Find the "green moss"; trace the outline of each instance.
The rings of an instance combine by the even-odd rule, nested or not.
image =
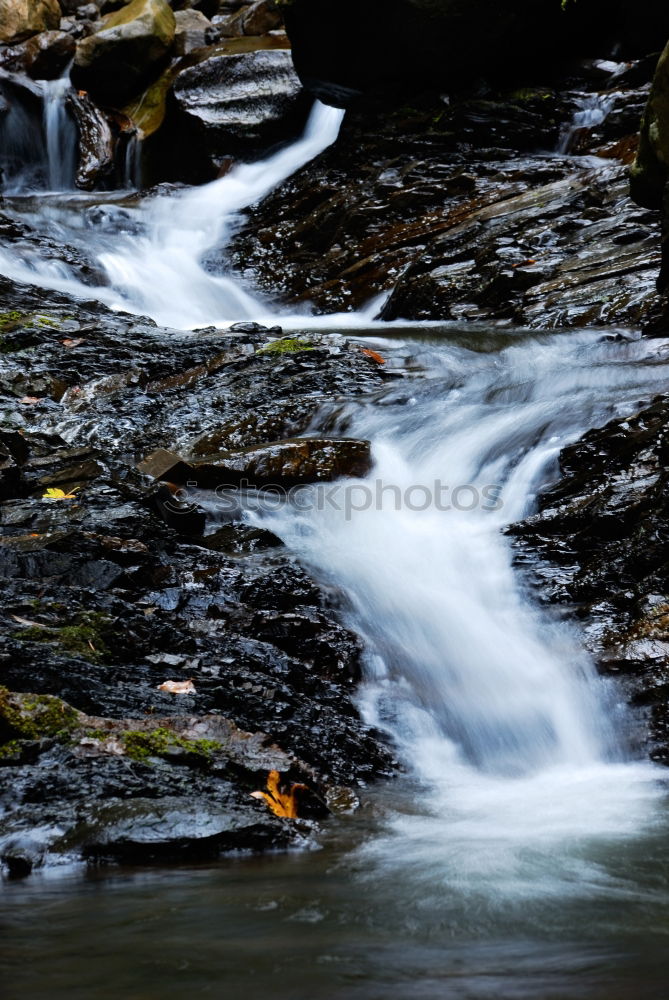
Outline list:
[[[12,638],[27,642],[39,642],[54,645],[69,654],[82,657],[92,662],[103,662],[110,657],[110,651],[103,638],[103,633],[108,628],[110,620],[106,616],[96,613],[86,613],[79,616],[74,623],[60,627],[48,627],[32,626],[18,630],[12,634]]]
[[[5,333],[13,331],[23,323],[26,318],[25,315],[13,309],[12,311],[0,313],[0,333]]]
[[[158,728],[150,731],[131,730],[122,734],[121,739],[127,755],[132,759],[140,761],[146,761],[152,757],[163,757],[179,750],[191,755],[203,763],[208,763],[213,753],[220,749],[221,745],[217,741],[204,739],[190,740],[166,728]]]
[[[67,738],[79,724],[79,713],[60,699],[49,695],[40,695],[12,693],[6,688],[0,686],[0,732],[10,737],[9,741],[3,743],[3,750],[6,754],[7,746],[18,739],[34,740],[46,737],[57,738]]]
[[[314,348],[312,342],[301,340],[298,338],[284,338],[270,342],[256,352],[259,354],[285,354],[313,350]]]

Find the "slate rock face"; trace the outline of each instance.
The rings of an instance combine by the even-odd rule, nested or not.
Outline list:
[[[206,151],[210,159],[217,162],[230,155],[251,158],[256,151],[265,149],[273,143],[283,142],[301,133],[311,102],[304,93],[293,67],[290,52],[285,49],[262,48],[244,53],[230,53],[225,46],[212,48],[206,58],[181,72],[174,83],[173,95],[182,120]]]

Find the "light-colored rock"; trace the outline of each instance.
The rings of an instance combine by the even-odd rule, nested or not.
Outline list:
[[[174,45],[175,54],[183,56],[196,49],[203,47],[208,44],[209,35],[214,29],[211,23],[202,12],[192,9],[175,12],[176,30]]]
[[[60,23],[61,10],[57,0],[0,0],[0,43],[19,41],[37,33],[58,28]]]

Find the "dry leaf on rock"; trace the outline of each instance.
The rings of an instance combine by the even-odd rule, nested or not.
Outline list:
[[[165,691],[169,693],[178,694],[196,693],[196,689],[191,679],[184,681],[177,681],[167,680],[158,686],[158,690]]]

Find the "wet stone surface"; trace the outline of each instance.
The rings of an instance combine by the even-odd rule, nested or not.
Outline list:
[[[561,481],[541,496],[539,513],[510,530],[516,535],[520,564],[526,569],[542,600],[566,607],[582,621],[588,645],[603,673],[618,677],[631,702],[646,716],[651,739],[650,756],[665,764],[669,763],[669,561],[669,397],[661,396],[632,419],[614,421],[565,449],[560,455]]]
[[[391,292],[381,311],[382,318],[494,321],[539,328],[646,323],[653,312],[660,255],[659,213],[639,207],[629,199],[628,170],[636,149],[639,123],[649,90],[654,61],[645,60],[612,77],[593,62],[579,66],[572,75],[512,91],[442,97],[426,95],[401,108],[380,105],[348,113],[338,143],[277,190],[250,214],[249,224],[233,242],[233,257],[245,276],[293,304],[308,299],[324,312],[359,307],[381,292]],[[584,109],[601,109],[580,126],[574,116]],[[280,254],[283,272],[278,280],[274,263]]]
[[[378,390],[389,376],[355,344],[339,336],[313,337],[297,351],[265,350],[282,336],[249,323],[231,331],[167,332],[146,321],[3,280],[0,416],[0,571],[4,579],[0,635],[0,761],[0,854],[14,874],[56,857],[144,861],[215,855],[231,848],[261,849],[306,841],[342,785],[354,789],[396,769],[391,750],[360,719],[354,701],[363,655],[358,639],[341,625],[337,594],[323,592],[273,535],[233,517],[212,526],[204,509],[179,504],[166,484],[137,470],[137,464],[158,448],[194,455],[205,437],[228,454],[305,433],[321,401]],[[56,722],[84,712],[73,727],[34,723],[19,731],[8,699],[23,693],[33,701],[56,696]],[[281,787],[305,786],[296,821],[278,816],[251,792],[263,790],[272,770],[280,772]],[[160,731],[159,745],[134,755],[118,734],[147,727]],[[185,694],[159,689],[167,680],[185,686]],[[195,752],[181,740],[212,744],[205,753]]]

